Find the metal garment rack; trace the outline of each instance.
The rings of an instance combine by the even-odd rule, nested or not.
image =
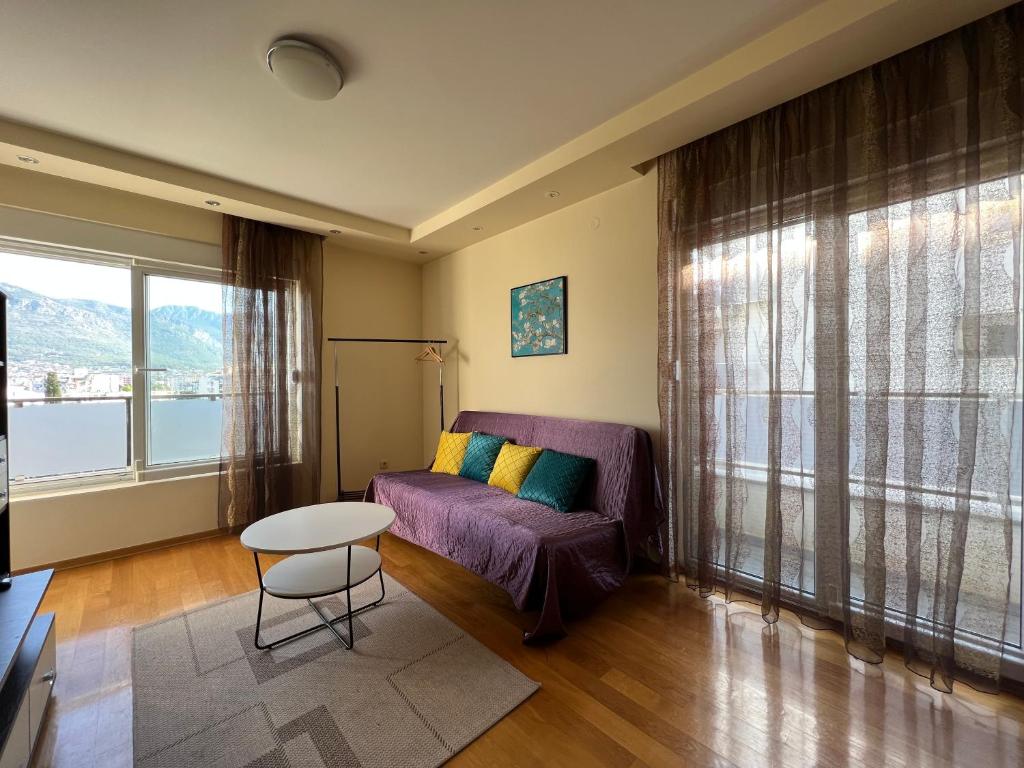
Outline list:
[[[448,343],[446,339],[412,339],[378,338],[328,337],[328,342],[332,343],[335,398],[335,424],[337,499],[341,500],[343,495],[342,486],[340,422],[340,382],[338,366],[338,343],[380,343],[429,345],[434,344],[439,346],[439,355],[443,352],[444,345]],[[439,364],[439,389],[440,421],[441,431],[445,429],[444,410],[444,366]]]

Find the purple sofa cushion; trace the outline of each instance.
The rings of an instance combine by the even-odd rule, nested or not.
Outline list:
[[[518,498],[501,489],[466,478],[423,471],[379,474],[374,479],[376,500],[400,511],[390,531],[455,561],[506,589],[520,609],[539,607],[530,592],[538,556],[548,550],[577,546],[612,553],[622,548],[619,525],[598,513],[584,510],[565,515],[543,505]]]

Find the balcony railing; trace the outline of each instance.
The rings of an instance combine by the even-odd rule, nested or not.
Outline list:
[[[10,440],[10,476],[15,481],[94,473],[127,471],[133,462],[133,395],[126,394],[110,396],[84,396],[50,397],[8,401],[8,412]],[[147,421],[150,465],[162,465],[213,459],[219,457],[222,395],[211,393],[152,393]]]

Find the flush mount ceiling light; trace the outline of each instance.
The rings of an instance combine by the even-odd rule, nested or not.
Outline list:
[[[221,205],[220,201],[209,199],[211,200],[205,200],[204,203],[209,206],[213,207],[217,207]]]
[[[339,229],[333,229],[329,230],[330,234],[341,234],[341,230]]]
[[[472,226],[471,228],[473,232],[474,231],[478,232],[483,230],[483,226]]]
[[[340,67],[328,53],[314,45],[296,39],[284,38],[273,43],[267,53],[267,65],[276,78],[289,90],[302,97],[315,100],[330,100],[339,93],[343,85],[343,74]]]
[[[37,164],[40,162],[37,158],[25,155],[17,155],[17,160],[24,163],[31,164]]]
[[[547,197],[552,199],[557,198],[560,196],[560,192],[555,190],[551,190],[546,193]]]

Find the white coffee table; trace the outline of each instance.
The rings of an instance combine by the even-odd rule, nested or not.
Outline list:
[[[385,597],[379,550],[380,535],[390,527],[395,517],[394,511],[382,505],[363,502],[333,502],[297,508],[267,517],[248,526],[241,534],[241,545],[253,552],[260,589],[254,645],[263,651],[275,648],[326,627],[350,650],[354,644],[352,616],[378,606]],[[318,616],[321,623],[269,643],[261,644],[260,633],[264,594],[285,599],[304,599]],[[351,589],[375,576],[380,576],[381,596],[377,600],[352,610]],[[347,612],[330,619],[312,599],[342,592],[346,592]],[[263,573],[259,559],[259,553],[290,555]],[[339,633],[334,624],[348,620],[348,641]],[[376,536],[376,548],[372,549],[356,543]]]

